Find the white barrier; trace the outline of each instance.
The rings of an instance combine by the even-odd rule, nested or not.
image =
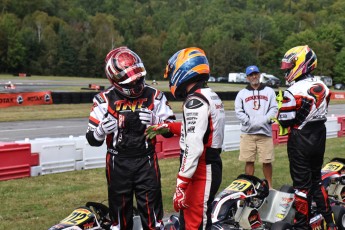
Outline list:
[[[39,153],[39,165],[31,167],[31,176],[35,176],[68,171],[88,169],[99,168],[105,167],[105,161],[107,149],[105,142],[99,147],[93,147],[89,145],[84,135],[83,136],[75,137],[71,136],[66,138],[40,138],[31,140],[27,139],[20,141],[15,141],[18,143],[31,143],[31,153]],[[238,150],[240,145],[241,125],[226,125],[224,131],[224,141],[222,147],[223,151],[229,151]],[[337,137],[337,134],[341,127],[337,120],[337,117],[332,116],[328,118],[326,123],[327,133],[327,138],[332,138]]]
[[[39,166],[31,167],[31,176],[35,176],[61,172],[72,171],[76,170],[75,163],[77,156],[76,145],[74,141],[72,140],[67,141],[66,138],[40,138],[32,140],[26,139],[23,141],[17,141],[17,143],[31,143],[31,152],[39,154]]]
[[[338,132],[341,128],[341,126],[338,122],[338,118],[333,115],[333,116],[327,118],[327,122],[325,123],[327,131],[327,135],[326,133],[327,138],[337,138],[338,136]]]
[[[67,138],[39,138],[31,140],[29,138],[22,141],[15,141],[18,143],[31,143],[31,152],[39,154],[39,165],[31,167],[31,176],[45,175],[47,174],[63,172],[86,169],[105,167],[105,161],[106,147],[105,143],[99,147],[93,147],[88,144],[85,136],[75,137],[71,136]]]
[[[222,149],[224,151],[230,151],[239,149],[240,142],[241,126],[242,125],[226,125],[224,131],[224,137]]]
[[[82,161],[77,162],[76,166],[77,170],[87,169],[100,168],[105,167],[105,165],[106,161],[105,161],[107,149],[105,142],[104,142],[102,146],[96,147],[90,146],[87,141],[85,137],[84,138],[84,146],[82,152]]]

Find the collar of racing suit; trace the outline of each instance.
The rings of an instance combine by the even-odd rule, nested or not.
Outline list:
[[[208,88],[208,87],[205,81],[200,81],[198,82],[189,90],[188,94],[192,94],[193,93],[197,90],[201,88]]]

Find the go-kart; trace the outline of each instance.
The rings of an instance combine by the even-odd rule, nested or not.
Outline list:
[[[295,212],[294,203],[294,189],[290,185],[285,185],[279,190],[268,190],[267,181],[258,179],[255,176],[241,175],[216,197],[213,206],[212,217],[213,229],[270,229],[274,230],[281,229],[292,229]],[[311,229],[324,229],[325,223],[323,216],[317,212],[317,208],[314,203],[311,208],[311,214],[310,225]],[[338,229],[345,229],[345,207],[334,205],[332,208]]]
[[[105,230],[109,230],[111,226],[111,222],[109,216],[109,208],[105,205],[101,203],[95,202],[87,202],[86,205],[75,209],[69,216],[62,220],[57,224],[49,228],[48,230]],[[141,220],[136,207],[133,207],[133,230],[142,230]],[[178,218],[173,216],[167,221],[165,229],[175,229],[178,225]]]
[[[213,229],[249,229],[260,228],[264,229],[266,228],[261,218],[258,210],[263,204],[266,198],[269,194],[268,184],[266,180],[260,180],[258,177],[241,174],[230,185],[217,195],[213,203],[212,217]]]
[[[110,229],[111,223],[108,215],[109,211],[108,207],[101,203],[93,202],[87,202],[86,205],[75,209],[69,216],[62,220],[57,224],[48,229],[51,230],[82,230],[86,229],[93,230],[106,230]]]
[[[323,167],[321,171],[323,184],[326,189],[331,202],[331,203],[335,203],[337,205],[341,205],[345,207],[345,159],[343,158],[333,158],[332,160]]]
[[[295,212],[294,203],[294,190],[292,186],[288,185],[283,185],[279,191],[275,190],[270,190],[270,193],[265,202],[260,208],[259,212],[264,223],[272,229],[291,229],[293,224],[294,216]],[[322,215],[318,212],[316,203],[312,201],[311,210],[310,228],[314,230],[325,229],[326,224],[324,219]],[[341,206],[336,205],[331,202],[332,207],[331,207],[334,214],[334,218],[337,226],[339,230],[345,230],[345,208]],[[281,209],[282,207],[286,207],[286,209]]]

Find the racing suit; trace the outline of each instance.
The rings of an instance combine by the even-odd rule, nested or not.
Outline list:
[[[106,175],[108,187],[108,194],[110,217],[112,221],[113,229],[132,229],[133,223],[133,195],[135,194],[137,203],[137,207],[141,218],[143,229],[158,229],[163,226],[162,223],[163,212],[161,191],[160,172],[157,156],[155,153],[155,139],[151,140],[147,140],[144,134],[146,126],[141,123],[138,114],[137,109],[146,108],[154,112],[161,122],[168,120],[176,120],[164,94],[161,92],[147,85],[146,84],[142,94],[139,98],[127,98],[117,92],[113,87],[96,95],[93,100],[93,106],[90,115],[88,129],[86,135],[87,140],[91,146],[101,146],[104,141],[99,141],[94,137],[93,133],[104,117],[113,116],[117,121],[118,127],[114,132],[106,136],[107,151],[106,160]]]
[[[220,156],[224,136],[225,114],[223,105],[218,95],[209,88],[202,88],[202,84],[197,83],[189,92],[183,106],[183,118],[181,130],[180,145],[181,151],[179,176],[190,179],[190,183],[186,191],[186,203],[189,207],[180,212],[180,217],[181,229],[193,230],[194,229],[209,229],[211,226],[211,205],[221,183],[222,173],[222,162]]]
[[[333,223],[332,215],[332,211],[330,207],[327,194],[321,182],[321,171],[325,149],[326,133],[326,129],[325,124],[328,105],[330,97],[330,92],[328,88],[322,81],[318,80],[311,75],[305,75],[299,80],[285,91],[282,106],[278,112],[278,119],[280,124],[284,127],[290,127],[290,131],[287,145],[287,149],[290,165],[290,172],[295,192],[295,203],[296,211],[294,228],[299,229],[309,229],[310,212],[310,208],[312,200],[316,202],[318,209],[323,215],[328,224]]]

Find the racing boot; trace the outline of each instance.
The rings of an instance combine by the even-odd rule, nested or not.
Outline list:
[[[303,189],[297,190],[296,188],[295,193],[295,203],[294,203],[296,211],[294,221],[293,229],[303,230],[307,230],[311,229],[310,224],[309,226],[310,216],[310,205],[308,197],[308,191],[306,190],[301,190]]]

